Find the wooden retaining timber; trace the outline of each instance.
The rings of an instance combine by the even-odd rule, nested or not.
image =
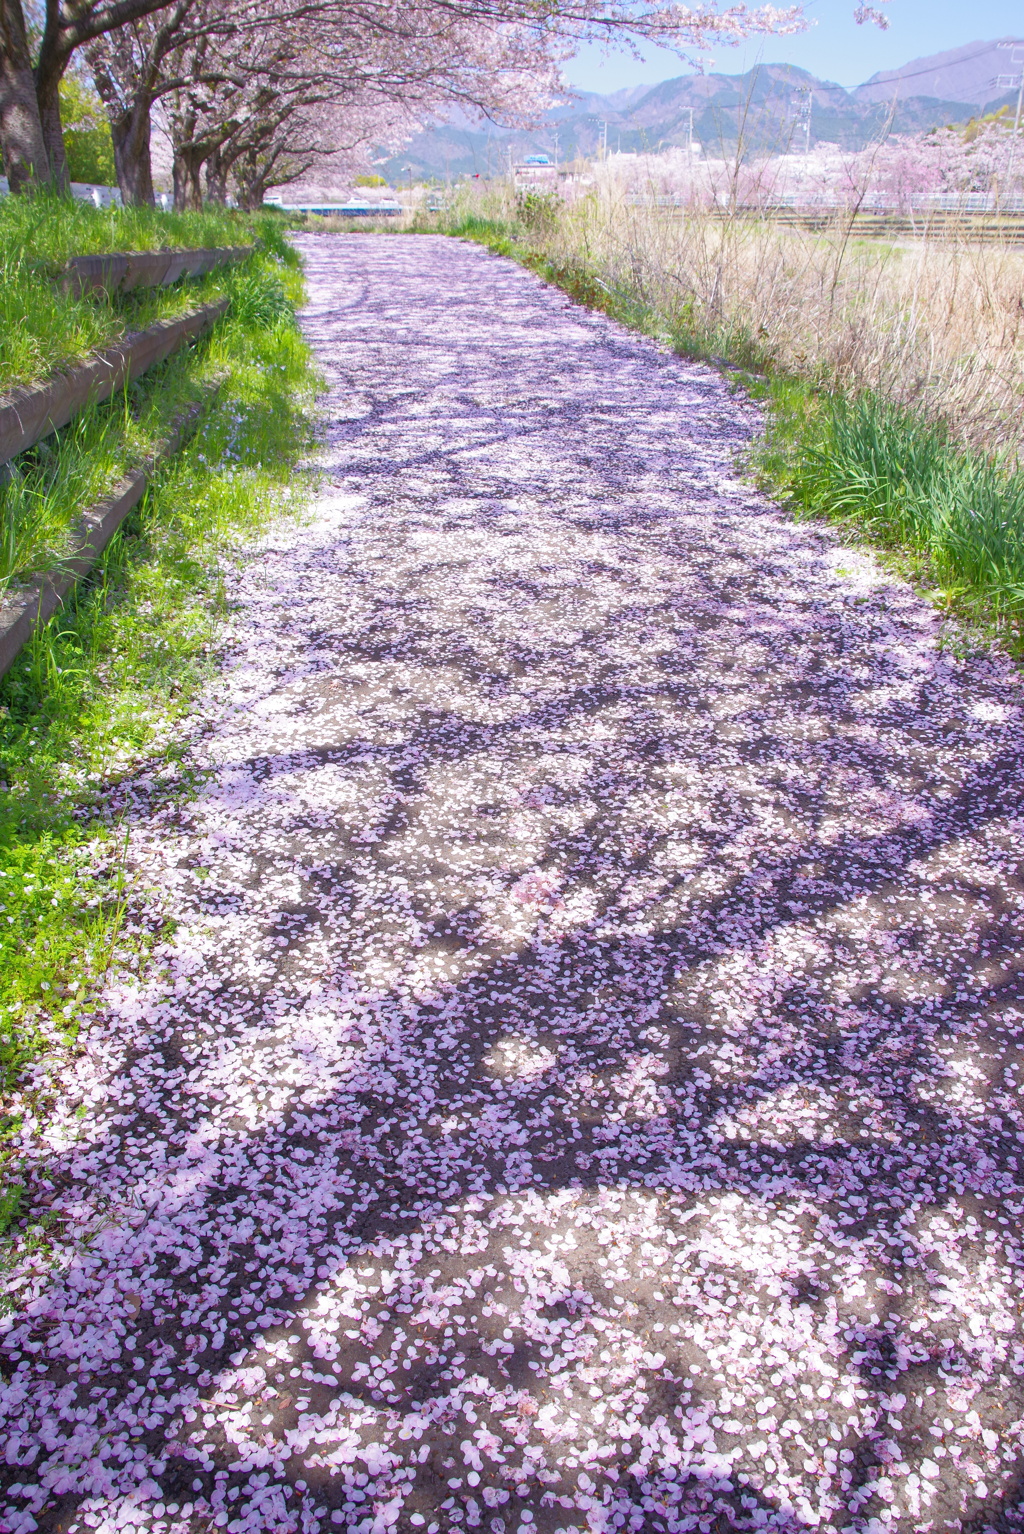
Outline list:
[[[44,383],[17,390],[0,401],[0,465],[69,422],[86,405],[103,401],[175,351],[180,345],[205,333],[227,310],[229,301],[226,297],[175,320],[161,321],[131,336],[83,364]]]
[[[241,262],[253,253],[254,246],[207,248],[185,250],[167,250],[105,254],[75,257],[66,264],[61,285],[67,294],[77,296],[90,291],[127,292],[139,287],[157,287],[169,285],[183,277],[195,278],[223,266]]]
[[[11,589],[0,601],[0,678],[8,671],[24,644],[62,605],[77,581],[89,573],[115,533],[133,508],[139,503],[157,465],[179,449],[217,393],[215,387],[206,398],[183,413],[157,455],[121,482],[109,497],[84,513],[77,524],[73,551],[56,571],[27,585]]]

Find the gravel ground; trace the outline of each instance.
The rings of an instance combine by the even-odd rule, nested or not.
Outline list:
[[[1022,1246],[1021,714],[1019,680],[999,657],[955,654],[930,608],[825,529],[796,525],[735,476],[757,417],[713,372],[668,356],[478,248],[424,236],[302,237],[312,284],[304,322],[331,383],[323,492],[308,525],[278,528],[238,577],[229,649],[185,759],[201,786],[189,803],[143,776],[127,788],[133,867],[174,929],[144,972],[112,981],[67,1069],[67,1117],[25,1139],[60,1225],[57,1276],[26,1265],[3,1325],[4,1530],[439,1531],[1007,1530],[1024,1528]]]

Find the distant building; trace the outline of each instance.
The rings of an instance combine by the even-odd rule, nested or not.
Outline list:
[[[525,155],[523,161],[513,167],[514,182],[518,185],[555,185],[558,175],[558,169],[549,156],[542,154]]]

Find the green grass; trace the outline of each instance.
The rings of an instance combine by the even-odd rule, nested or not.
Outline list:
[[[910,558],[910,572],[938,603],[996,631],[1014,653],[1024,652],[1024,474],[1012,460],[965,450],[953,441],[945,427],[868,393],[852,398],[813,391],[796,381],[775,379],[759,388],[768,408],[767,434],[756,463],[766,484],[789,495],[791,506],[803,515],[822,516],[856,531],[881,548]]]
[[[222,387],[187,447],[167,463],[69,605],[28,644],[0,687],[0,1093],[0,1226],[9,1221],[19,1251],[40,1236],[18,1201],[17,1132],[22,1121],[43,1119],[60,1099],[59,1066],[74,1043],[80,1008],[113,958],[130,969],[148,940],[123,934],[124,906],[136,893],[124,882],[124,835],[107,807],[116,784],[143,761],[158,793],[171,797],[190,791],[181,766],[181,734],[200,686],[212,673],[218,625],[229,609],[223,559],[283,509],[300,505],[304,482],[295,476],[296,461],[309,444],[316,379],[293,313],[303,286],[296,256],[282,243],[229,276],[237,302],[213,335],[148,378],[144,392],[84,426],[81,441],[60,443],[48,465],[32,464],[17,493],[30,482],[70,513],[89,445],[119,443],[104,472],[112,473],[159,436],[168,414],[218,376]]]
[[[666,316],[633,287],[607,284],[584,258],[555,262],[542,247],[552,213],[541,198],[521,200],[517,218],[510,222],[464,214],[438,222],[445,233],[472,240],[531,269],[575,299],[667,344],[682,355],[728,367],[736,384],[753,392],[766,408],[766,435],[753,454],[750,467],[764,487],[783,498],[798,515],[825,517],[896,558],[899,565],[937,604],[999,639],[1015,656],[1024,655],[1024,472],[1011,459],[967,450],[956,443],[942,421],[933,421],[868,392],[851,397],[814,379],[780,372],[756,334],[709,324],[694,308],[682,305]]]
[[[14,586],[57,569],[74,550],[80,512],[101,502],[130,471],[156,456],[179,415],[203,398],[206,369],[200,355],[180,354],[107,404],[83,411],[68,427],[22,456],[10,466],[8,482],[0,487],[0,599]]]
[[[8,482],[0,487],[0,598],[11,584],[54,569],[70,553],[76,520],[82,509],[99,501],[131,470],[154,456],[170,433],[173,423],[189,406],[202,399],[223,370],[222,345],[216,336],[187,346],[111,400],[82,412],[63,431],[43,441],[10,465]],[[210,275],[218,294],[230,297],[229,319],[219,323],[231,333],[254,328],[266,329],[290,318],[292,311],[279,259],[261,250],[245,263]]]
[[[256,238],[267,251],[280,257],[283,238],[282,220],[276,215],[245,216],[226,210],[176,215],[140,208],[97,210],[88,204],[40,195],[32,198],[8,197],[0,200],[0,394],[19,385],[35,382],[158,318],[171,317],[225,292],[225,274],[217,271],[198,281],[184,280],[166,289],[140,289],[123,296],[92,293],[75,298],[66,296],[56,284],[62,269],[71,256],[133,250],[248,244]]]

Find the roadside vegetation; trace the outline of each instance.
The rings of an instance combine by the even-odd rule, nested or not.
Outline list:
[[[766,405],[766,432],[753,463],[760,480],[801,514],[829,517],[888,551],[937,602],[993,633],[1018,654],[1024,652],[1024,474],[1018,462],[1024,439],[1024,249],[977,244],[947,227],[941,241],[857,239],[851,214],[838,213],[828,228],[809,233],[741,215],[724,216],[706,208],[659,208],[607,180],[571,204],[552,193],[485,190],[455,197],[432,225],[517,259],[579,300],[655,337],[687,356],[723,365]]]
[[[9,253],[19,227],[31,238],[32,257],[20,260],[17,292],[33,295],[35,319],[49,312],[52,269],[70,254],[160,245],[257,243],[257,253],[242,265],[170,291],[183,308],[227,292],[232,307],[211,335],[172,357],[104,407],[95,408],[15,463],[0,493],[0,586],[59,563],[75,515],[160,444],[177,414],[198,400],[207,406],[189,443],[159,469],[143,499],[65,608],[27,645],[0,686],[0,1090],[0,1222],[20,1243],[41,1237],[19,1219],[18,1141],[53,1110],[61,1053],[74,1046],[79,1008],[113,958],[130,966],[136,937],[124,943],[124,837],[110,803],[120,781],[144,761],[157,793],[185,793],[180,728],[210,667],[218,628],[228,611],[223,576],[234,550],[284,508],[299,508],[303,489],[294,466],[310,442],[317,381],[293,312],[302,295],[301,269],[275,218],[172,217],[136,210],[115,214],[10,198],[0,205],[0,239]],[[130,322],[129,305],[99,297],[74,304],[102,325]],[[40,325],[43,356],[54,354]]]

